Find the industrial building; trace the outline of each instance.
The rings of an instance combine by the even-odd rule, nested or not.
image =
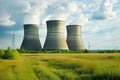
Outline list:
[[[65,37],[64,32],[64,24],[65,22],[61,20],[51,20],[46,22],[47,24],[47,35],[44,45],[43,50],[68,50],[68,48]]]
[[[65,22],[61,20],[48,20],[50,21],[46,21],[47,27],[47,36],[44,44],[43,49],[42,49],[41,44],[39,38],[39,25],[35,24],[25,24],[24,27],[24,38],[21,46],[21,50],[23,48],[28,50],[83,50],[85,49],[84,46],[82,39],[81,32],[81,25],[67,25],[67,40],[65,39],[64,30],[64,24]]]
[[[41,44],[39,38],[39,25],[35,24],[25,24],[24,27],[24,38],[21,46],[21,50],[23,48],[29,50],[41,50],[42,49]]]
[[[68,25],[67,28],[67,44],[70,50],[81,50],[85,49],[83,43],[81,33],[81,26],[79,25]]]

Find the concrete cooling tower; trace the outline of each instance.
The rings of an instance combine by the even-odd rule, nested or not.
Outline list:
[[[24,27],[24,38],[21,46],[21,50],[23,48],[29,50],[41,50],[42,49],[41,46],[39,38],[39,26],[35,24],[25,24]]]
[[[46,22],[47,24],[47,35],[46,40],[44,45],[43,50],[68,50],[68,48],[64,35],[64,21],[58,20],[51,20]]]
[[[67,43],[70,50],[83,50],[84,48],[84,47],[81,35],[81,26],[79,25],[68,25],[67,28]]]

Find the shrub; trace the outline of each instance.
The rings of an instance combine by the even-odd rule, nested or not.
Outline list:
[[[0,49],[0,58],[2,58],[5,53],[3,49]]]
[[[21,53],[30,53],[30,50],[29,50],[22,48],[23,49],[19,49],[17,50]]]
[[[17,50],[12,50],[9,46],[8,48],[4,55],[3,54],[3,59],[15,59],[19,58],[19,54]]]

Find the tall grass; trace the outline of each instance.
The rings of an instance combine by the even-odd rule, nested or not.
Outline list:
[[[120,80],[120,54],[64,54],[58,53],[60,54],[21,54],[21,59],[17,60],[4,60],[0,59],[0,80]]]
[[[112,80],[114,79],[119,80],[120,78],[120,63],[119,65],[120,59],[120,55],[118,54],[38,54],[40,55],[35,55],[31,56],[27,55],[26,58],[31,61],[33,68],[37,74],[36,73],[37,77],[39,74],[39,80],[43,79],[44,80],[48,80],[46,79],[53,80],[58,80],[58,79],[64,80],[105,80]],[[55,78],[54,78],[55,76],[57,77]],[[52,77],[50,77],[51,75]],[[37,67],[34,67],[35,66]]]
[[[29,65],[28,61],[21,59],[17,60],[0,60],[0,80],[38,80],[35,74],[34,75],[34,71],[33,71],[31,66]]]

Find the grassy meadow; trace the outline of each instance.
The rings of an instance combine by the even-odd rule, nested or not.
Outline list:
[[[77,54],[79,53],[67,54],[61,54],[63,53],[55,54],[57,53],[47,54],[43,53],[39,54],[34,54],[34,53],[32,54],[23,54],[19,55],[22,57],[18,60],[4,60],[0,59],[0,80],[120,80],[120,54],[118,53],[108,53],[110,54],[104,53],[93,53],[95,54],[89,53],[84,53]]]

